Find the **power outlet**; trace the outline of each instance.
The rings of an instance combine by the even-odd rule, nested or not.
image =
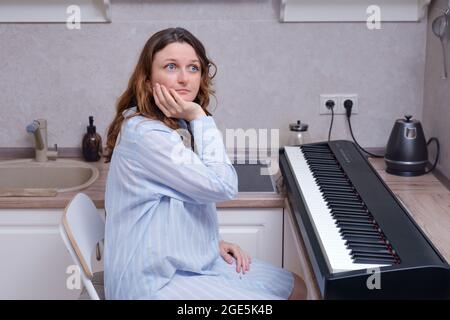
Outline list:
[[[346,110],[344,106],[344,102],[347,100],[351,100],[353,103],[352,110],[352,114],[356,114],[359,112],[358,95],[356,94],[343,94],[339,95],[339,103],[337,109],[340,114],[342,112],[344,115],[346,112]]]
[[[323,94],[321,94],[320,97],[320,103],[319,110],[319,114],[327,114],[331,115],[331,110],[326,106],[326,102],[331,99],[334,103],[334,113],[336,114],[340,103],[339,99],[339,95]]]

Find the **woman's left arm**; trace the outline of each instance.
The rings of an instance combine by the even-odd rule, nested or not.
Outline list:
[[[236,244],[231,243],[221,240],[219,243],[220,254],[225,261],[230,264],[233,262],[233,257],[236,261],[236,273],[240,273],[242,269],[242,273],[246,273],[250,268],[251,261],[251,257],[248,253],[243,250]]]

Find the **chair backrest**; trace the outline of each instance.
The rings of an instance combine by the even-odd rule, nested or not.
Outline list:
[[[91,280],[93,278],[92,259],[92,254],[98,243],[101,243],[104,238],[105,223],[98,213],[97,209],[91,199],[83,193],[78,193],[70,202],[65,209],[62,218],[60,226],[60,233],[67,248],[75,263],[80,267],[81,271],[82,280],[89,294],[92,299],[99,299],[98,295],[93,286]]]

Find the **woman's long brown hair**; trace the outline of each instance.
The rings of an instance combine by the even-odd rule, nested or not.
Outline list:
[[[169,118],[157,107],[150,89],[150,77],[154,55],[169,44],[175,42],[186,43],[192,46],[196,53],[200,61],[201,69],[201,78],[199,91],[194,101],[200,105],[207,115],[210,115],[207,109],[210,99],[210,95],[214,95],[214,91],[212,88],[212,80],[214,77],[217,69],[215,64],[207,58],[204,46],[197,38],[188,31],[182,28],[169,28],[155,33],[146,43],[141,53],[137,64],[129,80],[127,89],[122,94],[119,98],[116,107],[116,115],[109,127],[107,136],[105,162],[110,162],[118,135],[119,135],[124,118],[122,112],[126,109],[133,106],[137,106],[137,112],[133,116],[139,115],[151,119],[156,119],[161,121],[174,130],[180,128],[177,119]],[[210,68],[214,65],[214,73],[210,75]]]

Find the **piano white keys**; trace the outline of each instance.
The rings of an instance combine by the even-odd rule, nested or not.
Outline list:
[[[342,237],[329,209],[321,191],[312,174],[300,148],[287,146],[285,150],[290,167],[295,176],[295,179],[301,192],[301,196],[309,215],[316,233],[321,244],[324,255],[326,258],[332,273],[362,269],[386,266],[386,264],[367,264],[355,263],[352,258],[350,249],[347,248],[345,241]]]

